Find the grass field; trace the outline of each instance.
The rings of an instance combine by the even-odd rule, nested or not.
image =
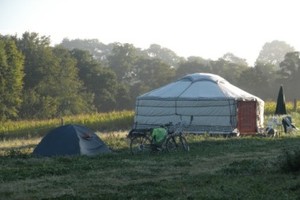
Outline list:
[[[36,158],[29,155],[41,138],[41,134],[30,134],[26,132],[15,133],[10,136],[3,134],[0,143],[0,199],[265,199],[300,199],[300,178],[299,174],[300,158],[300,133],[291,134],[283,134],[279,137],[272,138],[268,137],[237,137],[231,138],[188,135],[188,139],[191,148],[190,152],[172,153],[156,153],[149,155],[132,156],[129,152],[128,141],[126,137],[127,131],[114,131],[107,128],[97,134],[115,151],[110,154],[101,155],[94,157],[78,156],[70,157]],[[293,113],[293,118],[296,124],[300,124],[300,114]]]

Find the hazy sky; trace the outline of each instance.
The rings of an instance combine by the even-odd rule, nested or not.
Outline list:
[[[0,33],[21,36],[25,31],[36,32],[42,35],[50,36],[52,43],[56,44],[61,42],[63,38],[76,39],[96,39],[106,44],[114,42],[130,43],[139,48],[148,48],[150,44],[157,44],[172,50],[180,56],[199,56],[205,58],[217,59],[229,52],[246,59],[251,66],[265,43],[275,40],[285,41],[299,51],[300,47],[300,0],[295,0],[0,0]]]

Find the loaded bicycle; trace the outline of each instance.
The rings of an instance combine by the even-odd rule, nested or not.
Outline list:
[[[186,126],[182,120],[178,123],[174,124],[171,122],[162,125],[156,128],[138,129],[133,129],[129,132],[128,137],[130,140],[130,148],[131,154],[147,153],[165,151],[169,152],[180,151],[189,151],[190,149],[187,141],[183,131]],[[193,116],[191,116],[189,126],[193,120]]]

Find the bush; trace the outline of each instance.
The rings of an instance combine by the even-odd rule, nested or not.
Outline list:
[[[300,150],[294,150],[292,151],[285,151],[283,156],[280,158],[281,166],[280,166],[282,171],[287,172],[296,172],[300,171]]]

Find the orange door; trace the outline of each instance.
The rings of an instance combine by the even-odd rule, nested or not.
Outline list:
[[[240,101],[239,103],[238,101],[238,128],[241,134],[247,135],[248,134],[255,134],[257,130],[256,123],[256,102],[253,101],[249,102]]]

